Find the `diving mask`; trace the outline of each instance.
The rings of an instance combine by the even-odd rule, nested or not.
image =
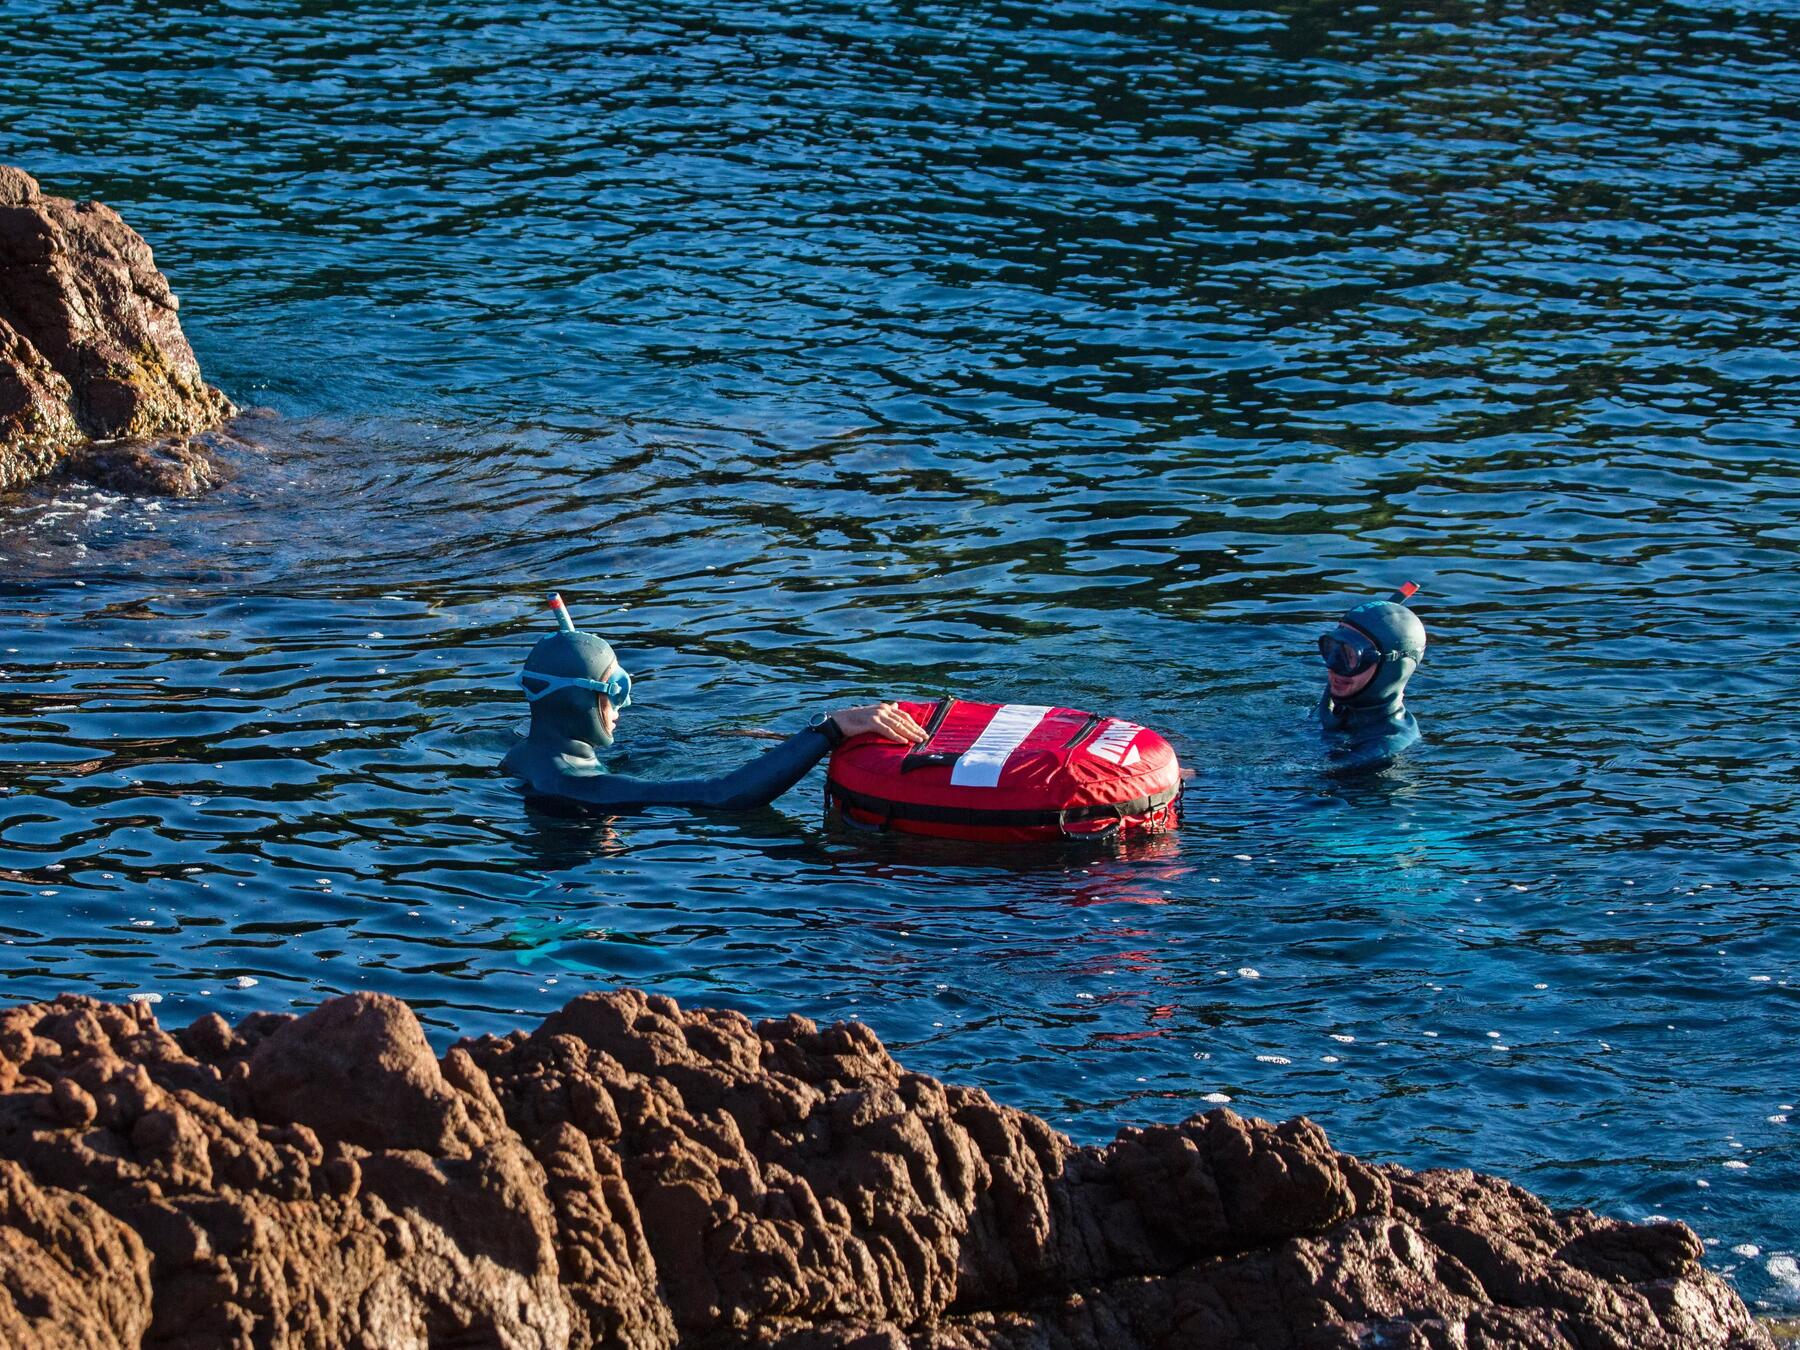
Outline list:
[[[617,711],[630,706],[632,681],[629,673],[621,667],[604,679],[554,675],[526,672],[520,675],[519,682],[531,703],[557,690],[569,687],[587,689],[605,695]]]
[[[1383,656],[1378,648],[1363,635],[1346,627],[1341,627],[1317,639],[1321,657],[1328,670],[1345,678],[1358,675],[1379,663]]]

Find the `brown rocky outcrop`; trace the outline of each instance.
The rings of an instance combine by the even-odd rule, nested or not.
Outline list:
[[[177,319],[178,304],[144,240],[107,206],[44,195],[35,180],[17,168],[0,166],[0,492],[64,468],[131,490],[189,493],[209,487],[220,475],[219,463],[208,447],[188,438],[217,426],[236,410],[222,393],[206,384]],[[166,438],[157,450],[96,446],[94,442]]]
[[[762,1022],[625,991],[577,998],[533,1032],[460,1043],[438,1060],[406,1005],[374,994],[335,999],[302,1018],[255,1014],[233,1028],[214,1015],[171,1035],[144,1009],[70,997],[0,1012],[0,1341],[11,1347],[753,1347],[786,1350],[1128,1350],[1132,1347],[1526,1347],[1766,1347],[1772,1345],[1681,1224],[1630,1226],[1546,1205],[1497,1178],[1366,1164],[1334,1150],[1310,1121],[1270,1124],[1218,1110],[1177,1125],[1125,1130],[1105,1148],[1077,1148],[1038,1119],[901,1068],[865,1026]]]

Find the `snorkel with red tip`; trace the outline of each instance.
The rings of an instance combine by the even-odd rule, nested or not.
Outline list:
[[[573,633],[577,631],[559,592],[549,592],[548,597],[548,604],[562,632]]]

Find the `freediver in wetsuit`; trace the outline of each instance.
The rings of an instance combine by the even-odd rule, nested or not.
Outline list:
[[[1364,602],[1346,613],[1332,632],[1319,637],[1319,652],[1328,670],[1327,685],[1317,709],[1327,742],[1332,772],[1354,772],[1384,767],[1420,739],[1418,724],[1403,702],[1404,687],[1421,662],[1426,648],[1426,631],[1420,619],[1403,603],[1419,588],[1408,582],[1388,600]]]
[[[806,728],[735,771],[711,777],[652,780],[607,773],[595,751],[612,745],[620,710],[631,704],[631,679],[605,640],[575,630],[559,597],[551,597],[551,606],[560,630],[536,643],[519,678],[530,705],[530,731],[504,756],[502,770],[522,781],[525,794],[619,813],[657,804],[720,810],[743,810],[764,806],[798,782],[827,752],[848,737],[872,733],[907,744],[925,739],[923,729],[894,704],[869,705],[815,717]]]

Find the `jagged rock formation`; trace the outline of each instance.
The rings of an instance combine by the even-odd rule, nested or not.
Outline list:
[[[217,426],[236,409],[221,392],[205,383],[177,319],[178,304],[144,240],[107,206],[43,195],[34,179],[18,169],[0,165],[0,492],[64,467],[129,490],[191,494],[216,482],[221,466],[208,447],[187,438]],[[92,442],[165,438],[156,449],[106,447],[92,454]]]
[[[628,991],[576,999],[533,1032],[461,1043],[438,1061],[404,1003],[371,995],[334,999],[303,1018],[255,1014],[234,1029],[214,1015],[170,1035],[143,1009],[72,997],[0,1012],[0,1341],[11,1347],[564,1347],[762,1347],[772,1350],[1126,1350],[1136,1347],[1275,1347],[1744,1348],[1772,1345],[1725,1283],[1700,1267],[1701,1244],[1679,1223],[1634,1227],[1548,1207],[1509,1183],[1464,1172],[1411,1172],[1338,1154],[1310,1121],[1274,1125],[1219,1110],[1177,1125],[1125,1131],[1106,1148],[1076,1148],[1038,1119],[901,1068],[860,1024],[819,1029],[800,1017],[761,1024]]]

